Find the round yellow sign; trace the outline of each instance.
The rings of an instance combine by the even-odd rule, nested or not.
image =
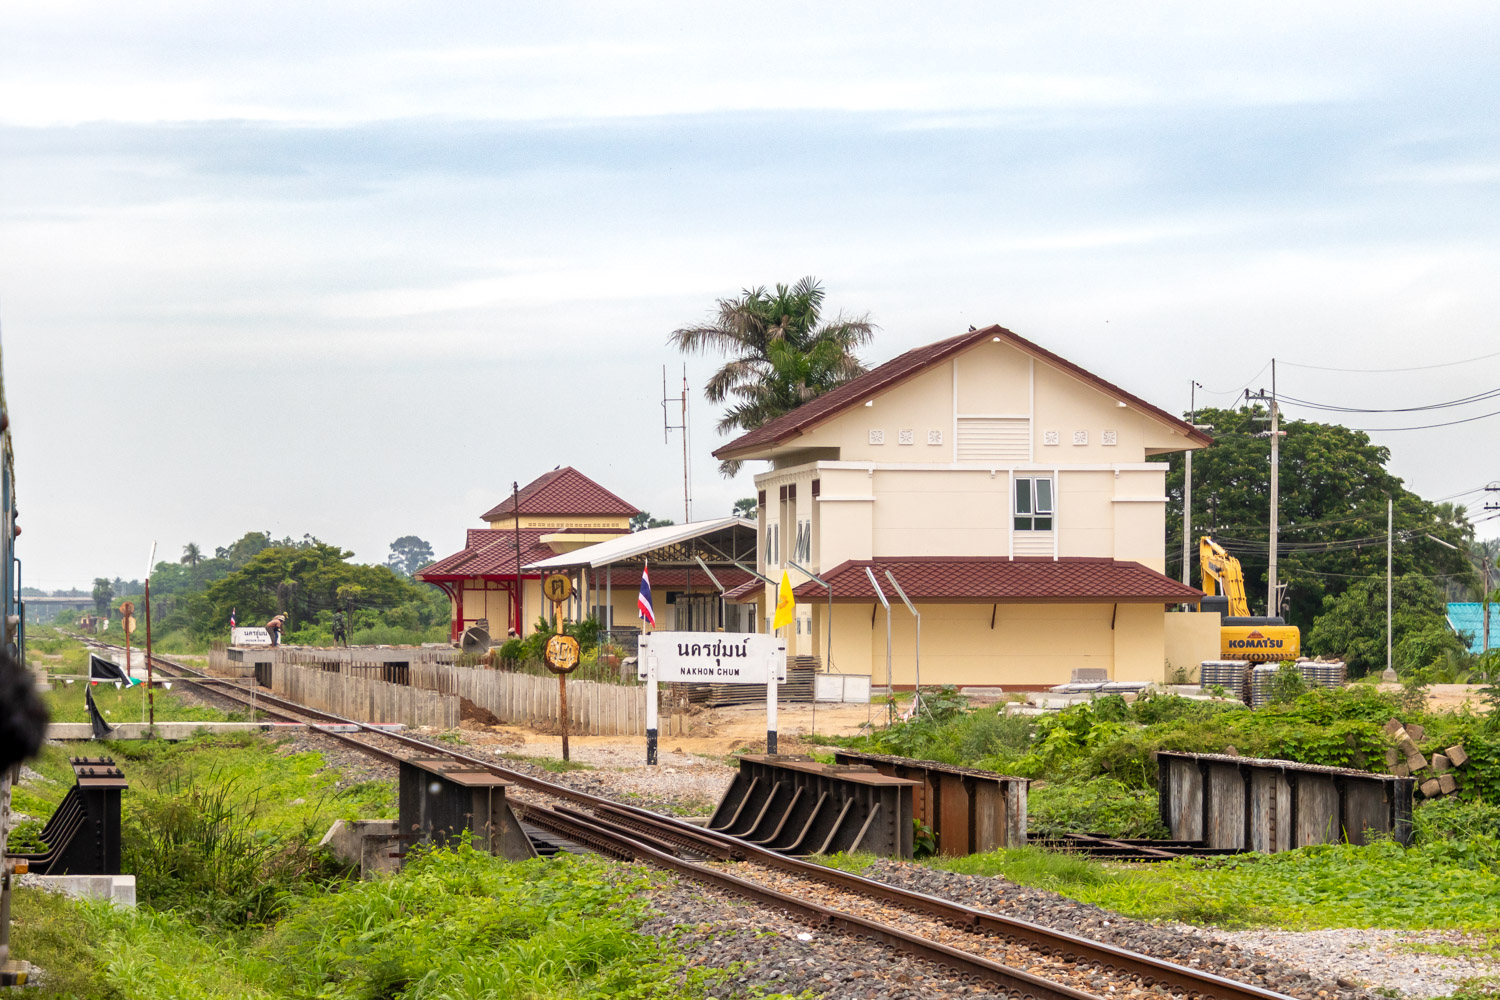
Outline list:
[[[577,638],[564,634],[550,636],[546,645],[544,654],[547,667],[557,673],[569,673],[579,665],[580,655],[580,647]]]
[[[546,599],[555,602],[565,601],[570,597],[573,589],[571,580],[565,574],[553,574],[544,578],[542,582],[542,590]]]

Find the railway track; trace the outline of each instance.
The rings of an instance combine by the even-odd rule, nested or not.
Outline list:
[[[1209,1000],[1291,1000],[1285,994],[1046,927],[789,857],[675,818],[587,793],[422,739],[331,715],[263,692],[248,694],[183,664],[153,656],[152,663],[166,678],[210,687],[214,694],[288,721],[297,722],[395,764],[413,752],[450,758],[503,777],[526,792],[510,801],[522,822],[606,856],[652,865],[819,925],[876,941],[1017,997],[1050,1000],[1182,997]],[[98,648],[122,648],[84,639]]]

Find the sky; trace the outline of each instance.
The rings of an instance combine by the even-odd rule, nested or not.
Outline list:
[[[721,515],[751,490],[755,465],[725,482],[711,457],[718,414],[700,394],[719,358],[675,354],[666,337],[745,288],[819,276],[831,311],[868,316],[880,329],[865,362],[996,322],[1177,413],[1197,403],[1228,406],[1243,387],[1268,387],[1273,356],[1282,393],[1355,408],[1423,406],[1500,386],[1500,233],[1500,6],[1476,3],[1082,4],[954,3],[699,4],[55,2],[0,7],[0,339],[16,457],[26,583],[50,589],[145,573],[151,544],[173,559],[189,541],[211,551],[250,530],[325,539],[379,563],[396,537],[416,533],[445,556],[515,482],[570,464],[655,515],[683,520],[681,439],[663,440],[662,369],[675,396],[687,369],[694,518]],[[1408,486],[1427,497],[1498,503],[1497,417],[1438,429],[1372,434]],[[1399,427],[1491,413],[1494,402],[1428,413],[1359,415],[1351,426]],[[1439,365],[1418,372],[1328,371]]]

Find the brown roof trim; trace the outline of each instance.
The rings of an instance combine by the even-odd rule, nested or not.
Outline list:
[[[1212,438],[1183,420],[1003,327],[992,325],[985,328],[912,349],[788,413],[744,434],[713,452],[714,458],[746,458],[742,453],[750,449],[779,445],[798,436],[804,431],[981,343],[998,337],[1032,356],[1138,408],[1202,445],[1212,444]]]
[[[947,556],[903,557],[894,556],[863,560],[847,560],[821,574],[831,586],[834,603],[867,603],[877,600],[864,569],[871,568],[889,601],[897,600],[882,571],[892,570],[912,600],[926,603],[1033,604],[1056,603],[1135,603],[1158,604],[1197,603],[1204,593],[1138,563],[1102,557],[1063,557]],[[816,603],[826,599],[827,591],[810,581],[794,587],[795,598]]]

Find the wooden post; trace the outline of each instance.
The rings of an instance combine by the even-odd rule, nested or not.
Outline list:
[[[562,758],[565,762],[570,760],[568,708],[567,704],[566,673],[558,672],[559,690],[559,715],[561,730]],[[560,635],[565,633],[564,622],[560,601],[554,601],[554,612],[556,632]]]

